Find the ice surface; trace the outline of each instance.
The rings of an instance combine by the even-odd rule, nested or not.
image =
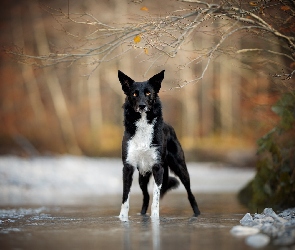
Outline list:
[[[97,205],[53,206],[38,207],[27,210],[28,208],[5,209],[5,213],[15,216],[15,212],[25,215],[9,222],[7,216],[0,228],[0,249],[61,249],[66,250],[71,249],[119,249],[157,249],[165,250],[194,249],[204,249],[249,250],[242,238],[229,237],[228,229],[238,223],[239,216],[246,211],[234,198],[234,194],[227,194],[226,203],[221,195],[209,194],[201,194],[198,199],[204,212],[198,217],[192,217],[192,211],[185,195],[180,193],[172,193],[162,202],[160,218],[156,220],[147,215],[143,216],[139,214],[142,198],[140,194],[132,197],[137,204],[131,207],[129,222],[121,222],[118,217],[120,201],[107,196],[101,197],[101,203]]]
[[[19,219],[25,217],[23,216],[38,214],[47,210],[46,209],[45,207],[41,207],[39,208],[28,208],[8,209],[0,209],[0,218],[3,219],[9,218],[9,219],[13,218],[14,219]]]

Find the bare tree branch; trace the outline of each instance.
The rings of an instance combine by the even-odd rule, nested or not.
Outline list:
[[[91,13],[68,13],[48,7],[43,8],[53,16],[64,33],[74,39],[77,44],[66,49],[62,52],[53,52],[43,55],[26,55],[21,49],[7,50],[8,53],[18,57],[21,62],[34,64],[40,67],[49,66],[62,63],[70,66],[74,63],[92,66],[91,74],[101,63],[110,61],[122,57],[126,52],[137,51],[138,55],[146,54],[150,64],[147,71],[163,58],[175,58],[195,36],[196,34],[211,35],[216,37],[214,44],[208,44],[207,46],[194,51],[196,57],[191,57],[186,64],[178,66],[182,68],[192,64],[198,65],[205,61],[205,66],[199,76],[178,86],[180,88],[192,82],[196,82],[202,79],[213,59],[222,51],[221,47],[234,35],[241,36],[259,34],[268,35],[280,40],[280,44],[285,48],[284,52],[258,48],[235,49],[237,54],[243,54],[263,50],[275,55],[283,57],[295,63],[295,37],[282,33],[266,20],[264,10],[273,7],[280,8],[288,3],[294,5],[291,0],[275,2],[265,1],[253,9],[245,8],[247,2],[223,1],[219,4],[211,4],[204,1],[186,0],[179,0],[191,4],[188,8],[177,10],[165,16],[153,16],[143,17],[139,19],[144,21],[128,23],[124,25],[111,25],[102,22]],[[66,28],[69,23],[88,27],[90,33],[79,35]],[[292,77],[294,73],[290,73],[288,79]],[[282,21],[288,22],[288,18]],[[294,16],[294,12],[290,16]]]
[[[255,48],[253,49],[245,49],[237,50],[236,53],[239,54],[252,52],[256,53],[257,52],[266,52],[271,54],[280,56],[285,57],[291,60],[293,60],[292,56],[289,55],[284,53],[274,51],[270,50],[262,49]]]

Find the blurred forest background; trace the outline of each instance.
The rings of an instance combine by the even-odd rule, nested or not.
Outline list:
[[[279,41],[269,43],[266,35],[261,39],[253,34],[247,38],[243,33],[233,36],[224,43],[220,53],[210,64],[202,80],[188,84],[182,88],[175,88],[180,81],[188,81],[201,74],[205,65],[181,67],[192,54],[196,54],[209,44],[213,43],[217,38],[212,34],[213,30],[204,25],[182,49],[183,53],[178,53],[176,57],[153,63],[149,58],[149,52],[141,53],[136,48],[130,53],[116,59],[104,62],[92,72],[91,61],[71,65],[61,64],[40,68],[31,64],[19,63],[18,58],[1,51],[0,74],[0,154],[32,155],[37,154],[69,154],[95,156],[120,156],[123,130],[123,115],[121,107],[125,98],[116,74],[119,69],[135,80],[142,81],[165,69],[165,77],[160,95],[163,105],[164,119],[174,126],[189,160],[228,160],[247,165],[254,159],[257,140],[273,128],[280,118],[271,110],[271,106],[276,103],[281,95],[294,84],[294,80],[282,81],[272,75],[283,72],[281,65],[287,65],[291,69],[295,67],[283,58],[269,57],[263,53],[248,53],[245,57],[238,54],[227,53],[228,48],[241,49],[245,47],[281,51]],[[89,32],[84,25],[71,22],[66,22],[67,30],[52,15],[50,9],[59,9],[66,13],[90,13],[103,23],[110,24],[126,24],[146,18],[150,15],[166,16],[173,11],[191,7],[186,3],[174,0],[150,1],[92,0],[74,1],[58,0],[22,1],[12,0],[1,3],[1,45],[6,49],[18,50],[29,55],[47,55],[51,53],[63,53],[69,48],[82,45],[84,40],[75,37],[85,37]],[[277,6],[275,13],[282,17],[287,10]],[[255,2],[245,1],[246,7],[250,9],[258,6]],[[66,33],[68,29],[72,31],[72,36]]]

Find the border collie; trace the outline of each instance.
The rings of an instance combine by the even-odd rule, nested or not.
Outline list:
[[[167,191],[178,187],[179,181],[173,177],[169,177],[169,168],[181,181],[186,189],[188,195],[188,199],[194,212],[194,216],[198,216],[200,212],[194,196],[191,191],[189,174],[186,165],[183,151],[175,133],[174,129],[163,121],[161,103],[158,94],[161,87],[161,83],[164,78],[164,70],[144,82],[136,82],[120,71],[118,71],[118,77],[126,97],[123,107],[124,111],[124,122],[125,130],[122,142],[123,179],[123,193],[121,209],[119,217],[122,221],[128,221],[129,203],[129,196],[135,168],[139,170],[139,184],[143,194],[143,202],[141,214],[145,216],[149,203],[148,183],[152,174],[154,179],[153,199],[151,209],[151,218],[159,218],[159,199],[162,198]]]

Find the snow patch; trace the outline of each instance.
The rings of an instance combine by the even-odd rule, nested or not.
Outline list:
[[[90,197],[97,197],[97,202],[99,202],[99,197],[106,195],[122,195],[122,163],[121,159],[79,157],[66,155],[67,156],[53,157],[22,158],[15,156],[0,156],[0,205],[19,205],[28,204],[45,205],[76,204]],[[254,177],[255,171],[251,169],[244,169],[229,167],[223,164],[211,163],[189,163],[187,164],[191,179],[191,188],[194,193],[207,192],[217,193],[232,192],[236,192],[242,188],[246,183]],[[142,194],[138,182],[138,170],[134,174],[134,179],[131,190],[131,194]],[[184,193],[186,192],[184,187],[180,184],[179,188],[174,191]],[[152,194],[152,184],[149,188]]]

